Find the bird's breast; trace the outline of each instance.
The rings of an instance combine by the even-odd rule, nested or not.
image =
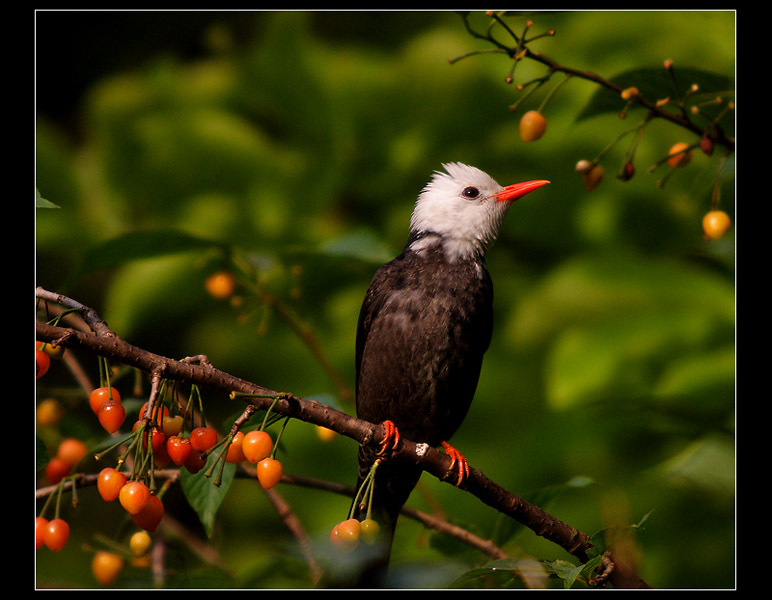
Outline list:
[[[360,319],[358,342],[357,406],[359,416],[373,422],[391,419],[414,440],[436,443],[450,436],[466,414],[477,384],[483,355],[489,345],[492,322],[492,287],[484,265],[467,261],[445,262],[441,252],[420,255],[407,253],[383,267],[376,275],[367,294]]]

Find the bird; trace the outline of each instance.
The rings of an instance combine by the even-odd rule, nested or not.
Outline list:
[[[355,392],[357,417],[374,424],[383,424],[386,435],[380,447],[361,443],[358,452],[358,488],[376,463],[372,501],[355,500],[351,514],[361,521],[368,515],[378,523],[380,536],[375,548],[363,553],[353,585],[359,588],[384,586],[397,517],[422,473],[416,465],[388,461],[386,450],[404,437],[414,442],[443,447],[452,459],[459,484],[469,472],[466,458],[448,443],[466,416],[476,390],[485,353],[491,341],[493,322],[493,286],[486,264],[486,254],[495,239],[506,213],[514,201],[550,182],[538,179],[503,187],[479,168],[451,161],[434,174],[417,197],[411,217],[407,242],[401,254],[377,270],[366,292],[358,318],[355,347]]]

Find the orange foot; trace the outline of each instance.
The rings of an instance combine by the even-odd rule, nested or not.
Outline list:
[[[384,430],[384,436],[380,444],[380,449],[376,455],[381,455],[388,450],[394,450],[396,447],[400,439],[400,435],[398,429],[392,421],[387,420],[382,423]]]
[[[451,457],[452,461],[450,467],[451,471],[455,466],[458,476],[457,481],[454,485],[459,486],[469,474],[469,466],[465,457],[457,450],[452,446],[446,442],[442,442],[441,444],[447,455]]]

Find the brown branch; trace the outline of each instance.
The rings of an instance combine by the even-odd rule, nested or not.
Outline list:
[[[127,343],[110,330],[96,312],[70,299],[38,288],[37,293],[39,298],[78,308],[94,329],[94,334],[36,322],[37,340],[49,342],[56,340],[67,348],[77,348],[167,379],[181,381],[228,394],[235,392],[243,395],[243,400],[259,409],[269,409],[292,418],[331,429],[364,445],[379,443],[384,435],[383,427],[356,418],[314,400],[306,400],[288,393],[272,390],[221,371],[204,359],[195,364],[188,360],[181,361],[155,354]],[[460,487],[479,498],[482,502],[526,526],[538,535],[556,544],[583,562],[587,561],[589,552],[593,547],[588,535],[567,524],[495,483],[474,467]],[[456,480],[455,471],[451,469],[451,459],[443,451],[401,437],[399,445],[389,456],[389,460],[405,461],[417,465],[439,479],[453,484]],[[626,571],[617,564],[609,579],[615,587],[648,587],[636,575],[628,570],[626,579],[615,575]]]

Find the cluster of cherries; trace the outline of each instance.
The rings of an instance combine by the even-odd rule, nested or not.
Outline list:
[[[239,431],[219,441],[216,429],[203,425],[193,428],[186,436],[184,430],[185,418],[181,415],[172,415],[167,407],[160,403],[152,409],[151,417],[146,419],[148,407],[146,402],[141,408],[131,434],[113,446],[126,445],[135,452],[135,462],[147,464],[149,456],[155,468],[162,469],[172,463],[194,474],[206,465],[208,456],[217,446],[224,446],[219,457],[226,462],[235,464],[247,461],[256,465],[257,478],[263,488],[270,489],[280,481],[283,471],[282,463],[274,457],[276,447],[270,434],[262,428],[246,432]],[[141,555],[140,547],[147,550],[151,542],[147,532],[155,532],[165,514],[162,499],[147,486],[145,475],[119,470],[126,457],[121,457],[116,468],[106,467],[99,472],[96,480],[98,493],[107,502],[118,501],[140,531],[133,536],[130,546],[135,558]],[[125,423],[126,413],[119,391],[113,387],[106,385],[93,390],[89,397],[89,404],[104,429],[111,434],[118,431]],[[54,486],[71,474],[79,462],[88,455],[88,448],[82,441],[68,437],[61,442],[45,469],[45,477]],[[57,516],[50,521],[43,516],[36,517],[36,548],[46,547],[57,552],[65,547],[70,535],[69,523],[58,517],[58,509]],[[92,570],[97,581],[105,585],[113,582],[124,567],[124,557],[111,551],[97,551],[92,560]],[[38,409],[38,422],[55,423],[60,412],[46,404],[45,410]],[[36,344],[36,352],[42,352]]]
[[[368,518],[360,521],[352,517],[340,522],[333,527],[329,537],[331,545],[338,550],[345,552],[351,551],[356,548],[361,540],[371,544],[376,541],[379,531],[379,525],[375,520]]]
[[[692,148],[698,148],[709,157],[713,152],[713,142],[706,132],[697,144],[691,145],[681,142],[675,143],[662,162],[667,162],[671,169],[685,167],[692,159]],[[541,112],[546,100],[538,110],[529,110],[522,115],[519,124],[520,137],[525,142],[537,141],[545,134],[547,127],[547,119]],[[731,220],[727,213],[718,209],[713,209],[704,215],[702,223],[705,240],[717,240],[723,237],[731,226]],[[605,175],[603,166],[597,159],[593,161],[581,160],[577,163],[576,168],[587,190],[592,191],[597,188]],[[619,116],[624,119],[629,108],[639,94],[639,90],[633,86],[622,90],[619,96],[628,103]],[[635,172],[632,160],[627,160],[619,174],[620,179],[629,180]],[[669,71],[674,67],[671,59],[664,61],[664,67]],[[694,85],[692,91],[697,91]]]
[[[36,340],[35,344],[36,360],[36,380],[42,377],[48,372],[51,363],[51,359],[60,359],[63,355],[65,350],[63,346],[53,346],[49,343],[41,342]]]

